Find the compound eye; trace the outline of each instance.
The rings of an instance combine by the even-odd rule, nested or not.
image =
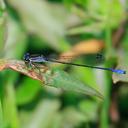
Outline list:
[[[26,53],[23,58],[25,61],[29,61],[30,57],[30,54],[28,53]]]

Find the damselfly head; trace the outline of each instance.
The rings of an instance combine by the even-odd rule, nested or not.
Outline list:
[[[26,61],[29,61],[30,59],[30,54],[28,53],[26,53],[23,58],[25,62]]]

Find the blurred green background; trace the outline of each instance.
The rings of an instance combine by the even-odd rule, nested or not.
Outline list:
[[[4,0],[0,0],[0,58],[9,59],[21,59],[22,61],[23,56],[26,52],[42,54],[48,56],[56,54],[59,55],[71,51],[76,45],[84,41],[84,45],[88,50],[90,46],[92,49],[87,52],[83,53],[82,57],[78,58],[76,57],[73,61],[76,63],[87,64],[106,67],[120,68],[128,71],[128,25],[127,14],[128,0]],[[64,70],[72,77],[77,79],[82,82],[87,86],[94,88],[104,96],[103,100],[99,99],[94,96],[89,96],[74,92],[66,91],[56,88],[43,85],[38,81],[11,70],[0,71],[0,128],[111,128],[128,128],[128,75],[119,75],[111,72],[95,70],[70,66],[64,65],[66,66],[55,66],[59,71]],[[97,47],[95,41],[99,42],[101,40],[104,47],[99,49],[98,53],[101,53],[104,58],[103,61],[97,62],[95,57],[96,53],[93,49],[93,47]],[[52,65],[48,66],[52,71]],[[94,42],[94,46],[92,47],[91,42]]]

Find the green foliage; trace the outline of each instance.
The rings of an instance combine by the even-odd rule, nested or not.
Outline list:
[[[15,0],[5,0],[7,1],[0,0],[0,78],[0,128],[61,128],[68,127],[72,128],[76,127],[80,128],[87,127],[91,128],[100,126],[101,128],[116,127],[119,125],[127,127],[127,121],[128,117],[127,110],[127,97],[128,92],[127,88],[128,78],[127,71],[128,73],[128,39],[127,10],[128,1],[118,0],[58,0],[50,0],[46,1],[36,0],[23,0],[19,1]],[[48,63],[44,64],[39,64],[43,67],[39,67],[40,71],[35,68],[28,68],[22,60],[23,56],[25,52],[35,53],[39,53],[47,55],[57,54],[61,55],[77,53],[74,49],[76,43],[79,45],[81,41],[86,43],[90,39],[101,40],[104,46],[100,48],[106,61],[98,63],[100,66],[109,67],[126,70],[126,75],[121,75],[104,71],[86,68],[72,67],[65,65],[62,66]],[[83,63],[94,62],[94,58],[91,57],[90,53],[95,54],[94,50],[90,49],[93,47],[92,45],[87,46],[85,44],[81,49],[85,47],[87,51],[90,50],[91,52],[86,52],[82,58],[78,59],[79,56],[75,56],[73,60],[69,60],[75,63]],[[9,68],[14,70],[7,70],[3,71],[1,70]],[[86,54],[90,54],[88,58],[86,58]],[[94,47],[99,47],[96,44]]]
[[[6,17],[5,13],[6,15],[5,10],[5,6],[3,1],[0,1],[0,51],[2,51],[4,46],[5,41],[4,43],[5,39],[5,35],[7,27],[6,26]]]
[[[4,126],[3,119],[3,114],[1,100],[0,102],[0,114],[1,112],[0,117],[0,126],[3,127]]]
[[[92,88],[86,85],[85,85],[77,80],[77,79],[71,77],[66,73],[62,71],[57,71],[57,70],[52,73],[52,78],[48,71],[47,75],[46,73],[44,77],[46,78],[45,79],[46,82],[45,82],[47,85],[55,87],[60,88],[64,90],[69,91],[79,92],[87,95],[92,95],[100,97],[98,98],[103,98],[102,94],[101,94]]]
[[[27,103],[32,102],[37,95],[40,89],[41,89],[39,85],[39,82],[31,79],[29,78],[28,78],[24,79],[24,80],[19,86],[17,89],[16,94],[16,101],[18,105],[23,105]]]

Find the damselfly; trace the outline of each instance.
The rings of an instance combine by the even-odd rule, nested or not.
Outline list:
[[[23,58],[26,64],[27,62],[30,66],[31,65],[34,63],[48,62],[57,63],[66,64],[76,66],[84,67],[93,68],[97,69],[106,70],[120,74],[126,74],[126,71],[125,70],[117,69],[110,68],[100,67],[88,65],[80,64],[73,63],[61,61],[58,60],[53,58],[49,58],[42,55],[31,55],[28,53],[26,53]]]

